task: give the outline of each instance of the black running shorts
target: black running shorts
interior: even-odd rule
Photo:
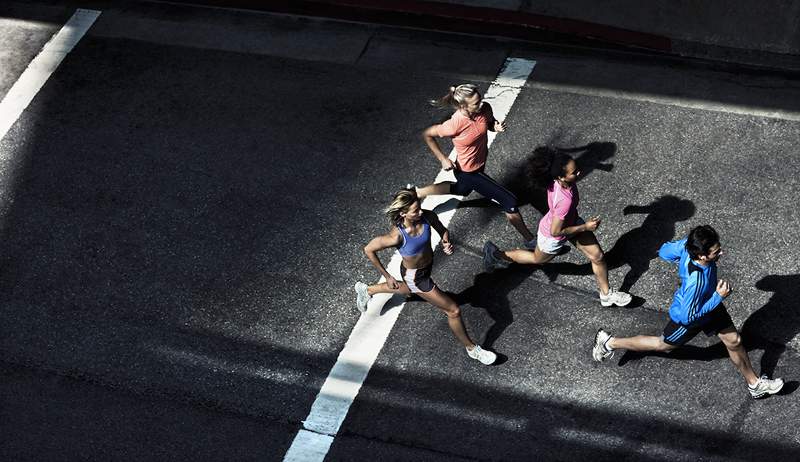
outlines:
[[[715,335],[729,327],[735,328],[734,324],[724,305],[720,304],[708,314],[702,317],[695,322],[686,326],[676,323],[671,319],[665,327],[663,332],[663,336],[665,343],[676,346],[682,345],[689,341],[702,331],[708,336]]]

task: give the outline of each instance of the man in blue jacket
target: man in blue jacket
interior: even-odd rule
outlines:
[[[678,273],[681,279],[681,285],[676,291],[669,311],[670,319],[660,336],[614,337],[602,329],[597,332],[592,353],[593,359],[599,362],[612,357],[615,349],[668,352],[686,343],[701,331],[709,335],[717,334],[726,347],[731,360],[746,380],[752,398],[759,398],[779,392],[784,384],[782,379],[770,379],[766,376],[758,377],[753,369],[739,333],[735,327],[730,316],[722,302],[731,292],[730,284],[723,280],[717,280],[716,263],[722,253],[718,233],[709,224],[693,228],[686,239],[663,244],[659,251],[659,258],[678,265]]]

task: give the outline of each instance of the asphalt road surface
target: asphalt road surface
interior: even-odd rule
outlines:
[[[421,129],[450,115],[426,104],[455,84],[469,81],[487,89],[509,56],[537,61],[506,119],[508,127],[493,143],[486,171],[518,193],[527,223],[534,228],[542,214],[543,196],[528,186],[522,166],[534,147],[545,145],[573,148],[583,167],[580,213],[604,218],[597,236],[608,254],[611,282],[637,296],[633,307],[604,309],[598,302],[590,266],[575,248],[544,269],[516,267],[485,274],[478,252],[487,238],[509,248],[522,243],[499,209],[473,195],[459,205],[449,226],[458,252],[448,257],[437,251],[433,279],[459,299],[469,330],[503,359],[491,368],[470,360],[448,331],[446,318],[421,300],[407,302],[331,446],[326,460],[612,460],[790,460],[800,458],[800,432],[797,427],[800,332],[796,153],[800,132],[800,81],[784,76],[722,71],[708,66],[629,55],[536,49],[519,43],[281,16],[129,3],[105,9],[0,142],[0,318],[0,460],[282,460],[358,319],[352,283],[379,279],[361,250],[369,238],[389,230],[381,211],[398,187],[432,182],[439,166],[420,138]],[[593,363],[589,350],[597,327],[621,334],[660,334],[676,282],[675,270],[655,257],[659,245],[708,222],[720,232],[725,252],[718,269],[736,291],[726,303],[737,325],[745,331],[754,366],[788,380],[784,394],[755,402],[715,338],[698,337],[689,349],[669,355],[619,355],[605,364]],[[0,95],[4,97],[41,48],[76,10],[49,2],[0,6],[0,34],[8,45],[0,56]]]

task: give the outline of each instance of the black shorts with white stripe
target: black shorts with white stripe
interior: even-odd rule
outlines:
[[[729,327],[736,328],[725,306],[722,303],[709,313],[688,326],[676,323],[671,318],[663,331],[663,338],[665,343],[676,346],[683,345],[689,341],[702,331],[708,336],[715,335]]]

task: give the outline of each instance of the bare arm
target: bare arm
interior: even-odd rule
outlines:
[[[450,240],[449,236],[449,232],[441,222],[436,214],[432,211],[424,210],[424,215],[427,220],[433,229],[441,236],[442,248],[445,254],[449,255],[453,253],[453,246]]]
[[[438,136],[437,125],[433,125],[423,131],[422,136],[427,146],[440,163],[443,170],[450,170],[455,168],[455,164],[446,156],[437,143],[436,138]]]
[[[495,118],[493,114],[493,111],[491,107],[488,103],[484,103],[484,108],[483,110],[488,112],[489,120],[487,126],[488,130],[496,132],[504,132],[506,129],[506,125],[504,121],[500,121]]]
[[[561,236],[568,237],[578,234],[585,231],[595,231],[599,225],[601,221],[599,217],[592,217],[585,223],[567,227],[563,227],[563,220],[557,217],[553,217],[550,232],[553,237],[557,237]]]
[[[388,234],[379,236],[374,238],[364,247],[364,251],[367,257],[370,261],[383,276],[386,280],[388,285],[392,288],[396,288],[397,282],[387,271],[377,255],[378,251],[402,244],[402,239],[399,230],[395,227]]]

